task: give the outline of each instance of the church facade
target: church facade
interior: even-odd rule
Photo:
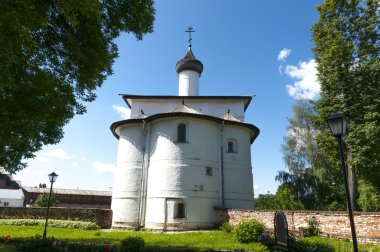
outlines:
[[[113,212],[113,227],[126,228],[144,227],[150,229],[173,230],[185,230],[213,228],[219,219],[215,208],[253,209],[253,180],[251,162],[251,145],[259,134],[259,130],[256,126],[244,122],[244,114],[252,99],[252,96],[199,96],[199,79],[203,70],[203,65],[193,54],[190,43],[187,55],[175,65],[179,78],[179,96],[163,96],[123,95],[123,99],[131,110],[130,119],[115,122],[111,126],[111,131],[118,140],[118,149],[111,208]]]

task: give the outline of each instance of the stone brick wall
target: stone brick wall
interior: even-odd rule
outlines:
[[[319,229],[322,236],[329,236],[339,238],[345,237],[350,238],[351,234],[350,224],[347,212],[327,211],[284,211],[287,219],[289,230],[297,234],[299,231],[299,227],[308,227],[307,219],[314,215],[319,224]],[[357,236],[359,242],[374,243],[380,244],[380,212],[354,212],[354,218]],[[251,210],[229,209],[217,209],[221,217],[222,221],[227,221],[234,225],[246,219],[255,218],[265,223],[268,229],[273,230],[274,228],[274,217],[275,211],[259,211]]]
[[[87,221],[95,223],[104,229],[111,228],[112,222],[112,210],[108,209],[95,209],[93,208],[83,209],[65,208],[55,207],[49,209],[49,219],[65,220],[82,221]],[[23,208],[19,207],[0,207],[0,219],[46,219],[46,208],[32,207]]]

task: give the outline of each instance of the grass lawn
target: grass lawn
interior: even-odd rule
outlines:
[[[69,229],[48,227],[47,236],[52,236],[58,240],[67,241],[72,241],[96,243],[117,244],[123,239],[130,236],[142,237],[148,247],[187,248],[197,250],[232,250],[237,249],[251,251],[269,251],[266,246],[258,243],[246,244],[241,244],[234,240],[233,235],[222,231],[208,231],[192,232],[168,234],[169,233],[156,233],[140,231],[100,230],[97,231],[93,230]],[[43,231],[43,227],[37,226],[0,226],[0,236],[3,237],[9,235],[13,238],[18,238],[33,237],[38,234],[42,235]],[[0,244],[0,251],[7,251],[3,250],[6,246],[2,248]]]
[[[142,231],[101,230],[94,230],[72,229],[48,227],[47,234],[48,237],[52,236],[56,239],[63,241],[114,244],[119,244],[121,240],[129,236],[142,237],[149,251],[155,251],[159,248],[166,248],[159,251],[168,251],[167,248],[187,248],[193,251],[218,251],[223,250],[262,251],[272,251],[264,245],[259,243],[241,244],[236,241],[231,233],[227,233],[223,231],[207,231],[176,233],[157,233]],[[301,251],[350,252],[352,251],[352,243],[344,241],[338,241],[317,237],[311,237],[301,241],[305,246]],[[43,227],[39,226],[0,226],[0,237],[4,237],[10,235],[12,239],[17,238],[22,238],[33,237],[36,235],[42,235],[43,231]],[[359,251],[366,252],[380,252],[380,246],[360,244]],[[5,252],[14,252],[15,248],[11,245],[6,245],[0,242],[0,251]]]

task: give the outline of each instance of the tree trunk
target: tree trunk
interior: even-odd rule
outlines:
[[[350,199],[353,212],[354,211],[356,211],[356,207],[357,189],[357,177],[355,172],[351,164],[350,164],[352,159],[352,155],[350,151],[348,151],[347,156],[347,164],[348,162],[347,169],[347,176],[350,194]]]

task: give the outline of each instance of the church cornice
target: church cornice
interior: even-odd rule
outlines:
[[[161,100],[166,100],[164,99],[171,100],[185,101],[188,100],[243,100],[244,102],[244,111],[246,111],[252,100],[255,95],[249,96],[186,96],[164,95],[140,95],[124,94],[120,94],[130,109],[132,106],[132,100],[134,99],[139,100],[137,99],[144,100],[150,99],[152,100],[156,99]]]
[[[241,122],[235,121],[226,120],[221,118],[202,114],[197,114],[181,112],[175,112],[173,113],[165,113],[157,114],[144,118],[140,118],[128,119],[120,121],[115,122],[111,124],[110,128],[114,136],[119,140],[119,136],[116,132],[116,129],[121,126],[129,124],[136,124],[146,122],[151,122],[159,119],[166,118],[183,117],[194,118],[211,121],[216,122],[221,124],[223,123],[226,125],[233,125],[242,127],[246,128],[250,130],[252,134],[250,141],[251,145],[255,140],[261,131],[254,125]]]

